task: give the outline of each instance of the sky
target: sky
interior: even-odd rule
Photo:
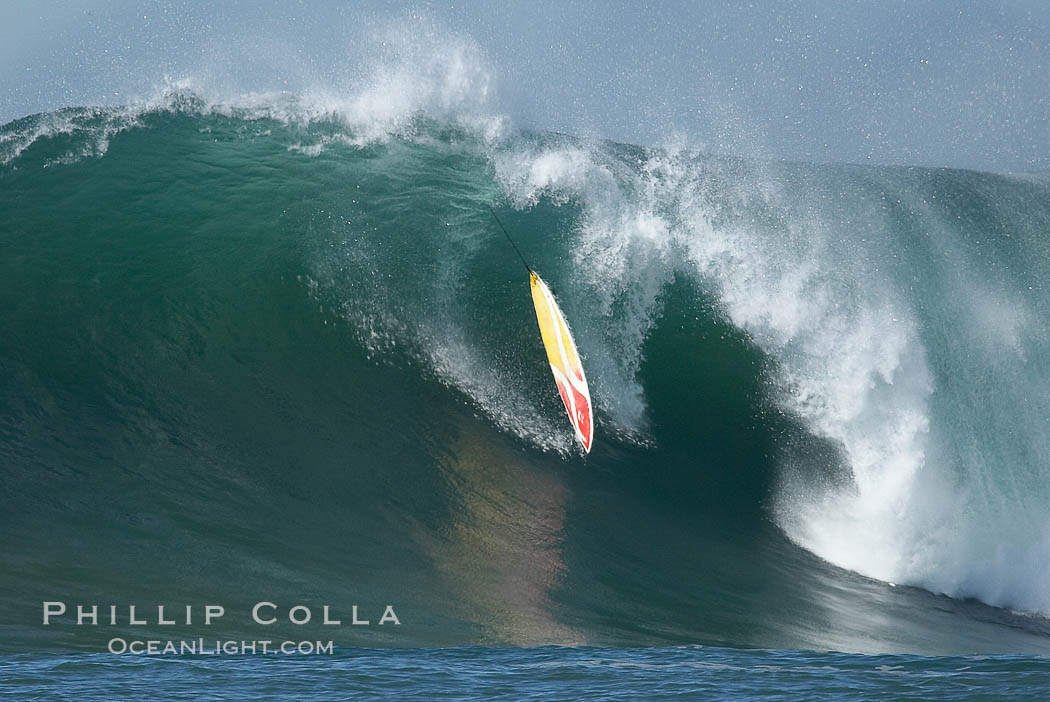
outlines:
[[[415,30],[465,41],[476,47],[493,76],[494,100],[515,126],[569,132],[652,146],[681,142],[714,152],[793,160],[962,167],[998,171],[1050,170],[1050,1],[1032,0],[966,2],[950,0],[785,0],[778,2],[620,2],[612,0],[492,2],[450,0],[414,3],[257,0],[167,1],[94,0],[21,2],[0,0],[0,123],[64,106],[125,103],[151,94],[167,79],[191,78],[221,86],[226,93],[281,89],[295,92],[320,83],[337,92],[354,82],[346,76],[375,69],[376,33],[395,27],[410,38]]]

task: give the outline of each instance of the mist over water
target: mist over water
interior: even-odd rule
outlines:
[[[371,26],[357,62],[327,75],[305,58],[293,90],[251,90],[205,51],[207,70],[158,81],[143,98],[108,107],[73,106],[12,121],[0,129],[0,212],[8,331],[0,351],[10,382],[2,391],[0,446],[12,489],[3,497],[7,562],[24,565],[3,578],[9,621],[71,557],[78,573],[58,580],[84,596],[137,597],[104,566],[115,559],[156,588],[189,560],[229,563],[222,577],[201,570],[164,590],[182,597],[267,575],[279,590],[399,595],[428,624],[378,643],[702,643],[870,651],[1046,650],[1050,595],[1050,297],[1050,183],[1044,175],[796,163],[712,153],[686,137],[653,148],[524,128],[499,94],[500,70],[480,43],[429,18]],[[552,394],[516,265],[486,212],[491,203],[559,297],[584,358],[597,411],[596,452],[584,462]],[[276,535],[252,537],[259,504],[286,526]],[[48,534],[75,534],[82,555],[70,556]],[[149,536],[173,546],[166,562],[149,559]],[[247,43],[223,48],[232,62]]]
[[[490,66],[495,105],[523,127],[590,135],[626,143],[662,146],[671,137],[683,137],[708,152],[772,159],[958,167],[999,171],[1030,171],[1050,168],[1047,118],[1050,12],[1040,0],[949,7],[939,2],[794,0],[790,2],[666,3],[657,6],[589,1],[527,3],[435,2],[394,5],[384,2],[302,4],[283,0],[198,2],[131,2],[124,0],[91,0],[82,3],[38,2],[31,12],[14,4],[0,13],[0,122],[67,106],[126,104],[152,95],[164,81],[191,78],[202,90],[225,96],[288,91],[298,96],[320,90],[334,97],[351,95],[409,52],[424,60],[416,68],[469,42]]]

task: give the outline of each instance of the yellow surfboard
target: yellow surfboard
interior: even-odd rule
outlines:
[[[591,449],[593,434],[592,409],[588,386],[576,346],[564,317],[548,287],[540,277],[530,268],[531,291],[542,338],[555,381],[576,435],[587,454]]]

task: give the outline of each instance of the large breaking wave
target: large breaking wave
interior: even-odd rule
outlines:
[[[190,81],[170,81],[152,99],[123,107],[76,107],[17,120],[0,129],[0,234],[3,244],[0,421],[8,621],[19,622],[45,589],[117,600],[273,589],[317,598],[345,592],[405,601],[420,623],[378,642],[717,642],[741,645],[920,651],[1045,649],[1050,600],[1050,297],[1050,182],[1045,175],[781,163],[708,154],[679,143],[656,149],[519,129],[492,105],[492,74],[469,41],[402,45],[395,46],[354,84],[289,94],[216,95]],[[584,357],[597,410],[596,450],[587,460],[576,450],[545,369],[521,273],[487,213],[492,204],[562,302]]]

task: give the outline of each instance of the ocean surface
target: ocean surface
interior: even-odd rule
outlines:
[[[469,700],[474,699],[538,700],[681,700],[685,699],[856,700],[910,699],[915,700],[1045,700],[1049,660],[1022,656],[923,657],[712,648],[690,646],[669,648],[601,648],[579,647],[338,650],[333,656],[292,658],[200,658],[161,660],[138,657],[107,657],[103,654],[17,655],[0,659],[0,675],[13,699],[198,699],[203,688],[211,698],[304,700],[323,699]]]
[[[426,105],[335,104],[287,94],[220,102],[182,85],[125,107],[73,107],[0,126],[0,697],[100,699],[191,696],[202,687],[227,697],[296,699],[374,694],[398,698],[667,699],[693,695],[801,698],[1046,699],[1050,680],[1050,175],[772,162],[670,145],[657,149],[516,128],[483,108],[428,94]],[[559,300],[581,351],[597,413],[591,454],[577,448],[543,356],[525,274],[487,208],[491,206]],[[335,641],[325,655],[142,655],[107,653],[114,640],[198,640]],[[276,621],[262,625],[249,614],[261,602]],[[97,608],[97,623],[76,620],[77,606]],[[224,614],[205,624],[205,607],[221,605]],[[63,605],[46,626],[47,602]]]

